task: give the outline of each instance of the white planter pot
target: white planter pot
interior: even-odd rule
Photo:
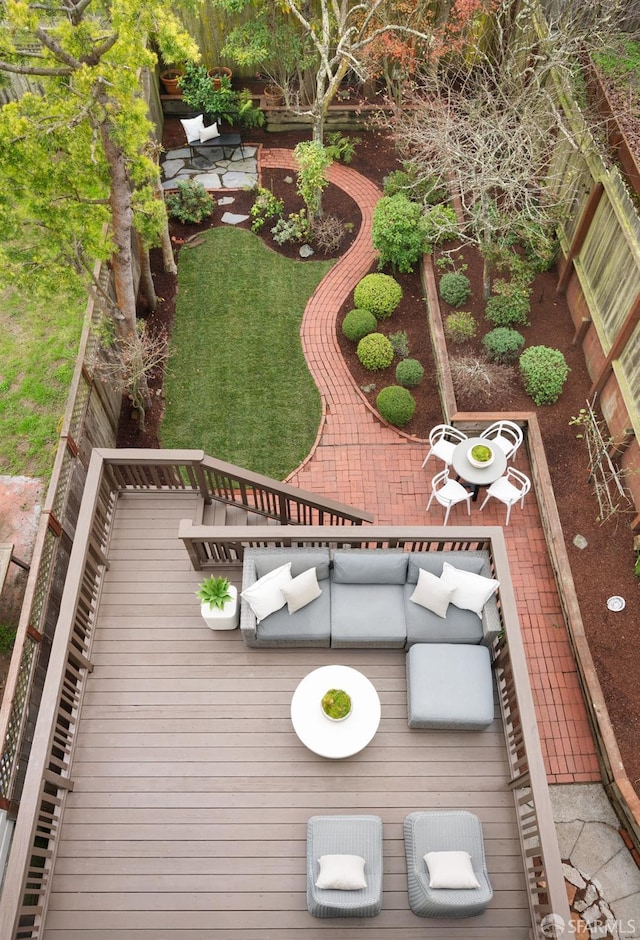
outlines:
[[[471,450],[469,451],[468,456],[469,463],[473,466],[477,468],[482,468],[490,466],[494,460],[494,454],[491,448],[487,448],[491,451],[489,459],[482,461],[480,461],[473,457]]]
[[[237,628],[239,624],[239,609],[237,593],[237,588],[231,584],[228,591],[231,596],[231,600],[227,601],[222,609],[213,607],[207,603],[201,603],[201,613],[204,620],[208,627],[213,630],[231,630]]]

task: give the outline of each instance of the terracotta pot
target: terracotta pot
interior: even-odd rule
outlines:
[[[221,78],[226,77],[231,81],[233,74],[232,70],[230,68],[221,66],[210,68],[207,73],[212,80],[213,86],[216,90],[220,89],[222,85]]]
[[[276,107],[281,105],[283,100],[283,90],[279,87],[275,85],[267,85],[264,89],[264,95],[267,106]]]
[[[167,94],[173,95],[177,95],[181,94],[181,90],[178,84],[178,79],[184,75],[184,70],[177,68],[173,69],[168,69],[160,73],[160,79],[164,87]]]

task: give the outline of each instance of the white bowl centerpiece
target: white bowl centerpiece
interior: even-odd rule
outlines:
[[[475,468],[482,468],[491,465],[494,459],[494,454],[492,448],[484,444],[475,444],[470,450],[468,456],[469,461]]]
[[[351,712],[352,706],[351,698],[348,693],[340,689],[330,689],[324,695],[321,700],[321,706],[323,713],[329,720],[336,721],[341,721],[347,718]]]

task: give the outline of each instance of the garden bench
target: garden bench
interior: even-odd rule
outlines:
[[[196,156],[195,150],[211,150],[215,148],[234,147],[239,147],[243,158],[244,158],[244,150],[241,135],[237,133],[227,133],[218,136],[204,142],[197,141],[192,141],[188,143],[191,153],[192,158]]]

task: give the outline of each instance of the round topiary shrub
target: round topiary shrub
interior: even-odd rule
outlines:
[[[447,336],[456,344],[462,344],[468,342],[474,338],[477,332],[477,322],[473,314],[467,311],[456,311],[445,317],[444,324],[444,329]]]
[[[482,341],[485,351],[489,359],[496,362],[505,363],[510,363],[515,362],[525,342],[524,336],[516,330],[506,327],[497,327],[485,335]]]
[[[393,360],[394,354],[393,346],[388,338],[382,334],[373,332],[367,335],[360,340],[357,347],[357,356],[363,366],[370,371],[378,371],[389,366]]]
[[[355,308],[347,313],[342,324],[342,330],[345,337],[352,341],[357,341],[376,330],[377,322],[375,316],[368,310]]]
[[[570,370],[561,351],[544,346],[531,346],[520,355],[519,365],[526,393],[532,398],[536,405],[552,404],[559,398]]]
[[[415,413],[416,403],[411,393],[407,389],[400,386],[388,386],[381,390],[377,397],[376,402],[378,411],[383,418],[392,425],[401,427],[407,424]]]
[[[395,374],[397,382],[403,387],[410,388],[417,386],[422,380],[424,376],[424,369],[422,365],[418,360],[410,358],[405,358],[398,363]]]
[[[364,276],[356,286],[354,293],[354,304],[356,308],[363,308],[369,310],[379,319],[385,319],[390,317],[399,304],[402,297],[402,289],[400,285],[392,276],[380,273],[374,273]]]
[[[442,299],[449,304],[456,307],[461,305],[470,297],[471,293],[470,281],[464,274],[456,272],[448,272],[441,277],[439,285],[439,292]]]

